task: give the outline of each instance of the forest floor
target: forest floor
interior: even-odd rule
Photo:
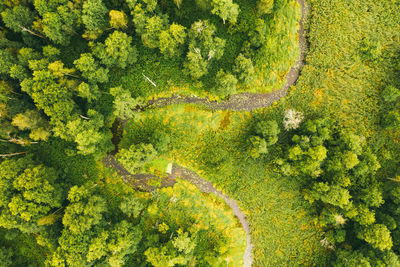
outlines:
[[[301,6],[301,19],[299,23],[298,37],[299,39],[299,56],[295,64],[290,70],[286,77],[286,81],[283,87],[278,90],[271,93],[262,94],[258,93],[241,93],[233,95],[229,99],[221,101],[210,101],[206,98],[194,97],[182,97],[177,95],[166,98],[160,98],[148,101],[146,106],[142,110],[150,108],[156,108],[180,103],[185,104],[193,103],[202,105],[213,110],[251,111],[260,108],[264,108],[269,106],[286,95],[289,88],[296,83],[303,65],[307,46],[307,42],[305,36],[305,29],[304,25],[309,11],[307,4],[304,0],[297,0]],[[158,188],[172,186],[176,183],[176,178],[180,178],[188,181],[197,186],[200,191],[207,193],[211,193],[223,199],[226,204],[233,210],[234,215],[238,218],[246,233],[247,244],[244,256],[244,267],[251,266],[253,262],[252,251],[252,247],[250,236],[250,227],[245,215],[240,208],[237,202],[215,188],[213,184],[200,176],[196,173],[186,168],[174,164],[170,174],[164,177],[159,177],[149,174],[131,174],[116,160],[114,155],[110,154],[103,158],[103,164],[107,167],[115,169],[122,178],[124,182],[142,191],[150,191]],[[117,137],[113,139],[119,140],[113,143],[119,143],[120,138]]]

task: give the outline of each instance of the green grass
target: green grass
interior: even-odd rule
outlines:
[[[249,119],[251,118],[249,113],[235,113],[223,111],[210,112],[191,105],[176,105],[158,109],[156,114],[153,109],[145,112],[140,120],[128,122],[121,146],[126,146],[130,143],[134,143],[140,140],[136,135],[140,130],[145,132],[150,131],[152,125],[162,122],[171,136],[169,151],[162,155],[169,161],[174,162],[194,170],[205,178],[211,181],[220,189],[239,202],[242,209],[248,217],[251,228],[251,237],[254,247],[253,252],[256,266],[275,266],[299,264],[312,265],[324,261],[325,252],[319,243],[321,234],[313,222],[309,212],[310,207],[302,197],[295,181],[279,177],[265,162],[250,159],[244,151],[242,137]]]
[[[285,101],[281,101],[277,108],[268,110],[268,113],[280,114],[286,108],[293,108],[304,112],[307,117],[328,117],[337,118],[342,125],[355,131],[369,140],[380,160],[382,167],[379,174],[383,177],[389,177],[396,175],[399,158],[392,155],[398,155],[400,151],[400,140],[396,134],[383,130],[380,124],[381,115],[387,111],[378,94],[388,85],[400,86],[400,0],[378,1],[368,0],[362,1],[340,0],[324,1],[310,0],[311,10],[308,27],[309,31],[308,36],[309,46],[306,59],[306,64],[303,68],[297,84],[291,89]],[[370,52],[374,53],[374,46],[381,48],[375,51],[375,57],[369,58],[362,54],[362,43],[370,42]]]
[[[311,12],[308,28],[309,28],[308,39],[310,43],[306,59],[306,63],[296,86],[291,90],[286,102],[282,106],[288,106],[304,111],[308,114],[315,114],[336,117],[346,126],[353,127],[370,136],[376,127],[380,107],[378,94],[386,85],[396,81],[399,68],[398,63],[400,48],[400,1],[382,1],[364,0],[360,1],[344,0],[321,1],[315,0],[310,0]],[[376,61],[363,59],[360,46],[364,38],[380,44],[382,48],[380,57]]]

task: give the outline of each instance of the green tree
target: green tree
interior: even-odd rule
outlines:
[[[99,87],[95,84],[88,84],[84,82],[82,82],[82,84],[81,82],[77,88],[78,93],[78,97],[79,96],[87,99],[89,103],[90,103],[99,98],[100,92]]]
[[[29,66],[29,61],[32,60],[39,60],[41,57],[40,53],[31,48],[27,48],[23,47],[18,52],[18,56],[17,54],[18,60],[18,61],[22,66],[27,67]]]
[[[101,59],[102,63],[109,67],[115,67],[124,68],[128,65],[135,63],[137,59],[137,52],[136,47],[132,45],[132,38],[125,33],[119,31],[115,31],[109,35],[105,41],[105,45],[99,43],[94,49],[94,54]]]
[[[227,19],[230,23],[235,24],[237,20],[237,17],[239,13],[239,5],[232,2],[234,1],[231,0],[212,0],[212,4],[213,8],[211,12],[216,15],[220,16],[222,18],[224,25]]]
[[[370,226],[362,229],[357,234],[358,238],[365,240],[367,243],[371,244],[372,247],[382,250],[386,250],[391,248],[393,243],[392,244],[392,239],[390,233],[390,232],[385,225],[381,224],[374,224]]]
[[[250,84],[255,78],[255,70],[252,62],[251,59],[247,58],[242,54],[239,54],[235,61],[235,64],[233,68],[234,72],[238,75],[239,80],[245,84]]]
[[[124,119],[129,119],[134,117],[135,111],[141,103],[140,100],[133,98],[128,90],[124,89],[121,87],[115,87],[110,89],[110,94],[114,96],[114,115],[117,117]]]
[[[275,144],[278,140],[278,135],[280,131],[279,127],[276,121],[272,120],[265,121],[263,120],[256,123],[255,126],[254,130],[256,134],[266,140],[267,147]]]
[[[203,59],[200,53],[189,51],[187,55],[187,62],[185,62],[185,67],[187,70],[190,76],[194,79],[198,79],[206,74],[208,71],[207,66],[208,68],[207,60]]]
[[[396,101],[400,95],[400,90],[397,88],[391,85],[390,85],[386,87],[381,93],[382,98],[387,102],[391,103]]]
[[[185,27],[178,24],[172,23],[174,24],[171,24],[168,30],[165,30],[160,33],[159,40],[159,47],[162,54],[168,58],[177,57],[178,57],[182,54],[183,50],[183,45],[185,44],[186,36]]]
[[[42,165],[36,165],[34,161],[29,157],[25,157],[17,159],[10,159],[3,161],[0,165],[0,177],[1,181],[0,194],[0,204],[1,208],[0,215],[0,225],[5,228],[10,229],[16,228],[23,232],[35,232],[39,230],[37,223],[39,219],[49,214],[55,208],[61,207],[63,196],[63,192],[60,183],[56,181],[58,178],[58,174],[54,169],[46,167]]]
[[[369,258],[364,256],[362,253],[356,250],[352,250],[346,251],[348,250],[339,249],[335,254],[336,259],[334,263],[333,262],[333,266],[337,267],[348,266],[348,267],[355,266],[353,267],[358,266],[371,267],[371,265],[369,261]]]
[[[265,139],[262,138],[258,136],[251,136],[249,139],[249,143],[250,143],[248,151],[250,155],[253,159],[255,159],[259,158],[261,154],[265,154],[268,153],[267,143],[266,143]]]
[[[106,15],[108,12],[108,10],[101,0],[87,0],[89,1],[84,1],[82,7],[82,16],[81,16],[83,24],[84,24],[87,31],[97,33],[102,31],[107,25]]]
[[[34,101],[38,109],[43,109],[44,113],[54,120],[62,121],[66,121],[70,118],[75,106],[75,104],[72,99],[72,94],[68,87],[64,86],[57,81],[57,77],[51,72],[47,70],[42,70],[40,71],[33,71],[33,79],[25,79],[21,84],[21,89],[29,94]]]
[[[83,77],[88,80],[89,83],[104,83],[108,81],[108,69],[106,69],[100,66],[93,57],[90,53],[83,53],[85,54],[81,54],[80,58],[74,61],[74,64],[79,71],[81,72]]]
[[[142,41],[145,46],[151,48],[155,48],[160,47],[159,38],[162,31],[166,29],[167,25],[167,20],[159,16],[155,15],[147,19],[145,28],[141,36]]]
[[[68,6],[59,6],[56,12],[49,12],[44,14],[42,22],[43,22],[43,31],[47,37],[55,43],[66,46],[70,43],[70,39],[72,35],[76,34],[76,22],[78,19],[77,15],[70,10]]]
[[[216,75],[216,83],[215,90],[219,95],[226,96],[234,94],[236,92],[237,80],[235,76],[229,73],[225,73],[221,68]]]
[[[83,233],[90,230],[94,226],[103,220],[103,215],[107,210],[107,206],[105,201],[102,197],[95,195],[93,189],[93,185],[89,184],[86,184],[80,187],[76,186],[71,187],[68,193],[68,197],[67,198],[70,203],[65,209],[65,212],[62,220],[64,227],[65,227],[74,234]]]
[[[11,78],[18,79],[16,80],[22,81],[27,78],[29,77],[29,75],[27,69],[20,65],[13,65],[9,70],[9,74]]]
[[[135,27],[136,33],[140,35],[143,34],[144,31],[146,26],[147,20],[149,19],[149,15],[145,13],[147,12],[142,8],[142,4],[139,4],[135,5],[133,10],[132,12],[133,18],[133,22]]]
[[[151,161],[156,157],[157,153],[152,144],[146,144],[142,143],[138,145],[133,145],[128,149],[121,149],[117,156],[117,160],[131,173],[136,173],[142,171],[144,166]]]
[[[384,115],[381,122],[383,127],[390,130],[400,130],[400,113],[396,110],[391,110],[386,114]]]
[[[34,35],[41,37],[43,37],[42,36],[30,30],[30,28],[34,20],[34,13],[27,7],[21,5],[17,5],[12,9],[5,9],[5,11],[1,12],[1,15],[3,20],[6,27],[16,32],[27,32]]]
[[[16,61],[15,59],[9,51],[1,49],[0,52],[0,74],[8,74],[10,70],[10,69]]]
[[[266,24],[264,20],[260,18],[258,18],[255,20],[255,24],[253,28],[251,28],[248,34],[251,45],[257,48],[261,47],[265,43],[267,34],[266,35],[267,31]]]
[[[107,130],[102,128],[104,125],[104,117],[99,113],[94,110],[89,109],[87,113],[88,117],[84,116],[75,116],[68,121],[66,125],[62,124],[57,124],[53,130],[55,134],[66,140],[73,141],[77,143],[77,147],[80,154],[87,155],[101,156],[103,154],[111,150],[113,146],[111,142],[111,133]]]
[[[141,239],[141,232],[138,227],[134,227],[126,221],[121,221],[115,225],[112,229],[108,231],[104,231],[97,237],[92,240],[90,245],[88,249],[87,260],[90,262],[100,261],[111,266],[124,266],[125,260],[126,255],[134,254],[136,252],[138,244]]]
[[[43,56],[49,60],[50,61],[54,61],[58,60],[61,53],[61,51],[57,48],[53,46],[47,45],[49,46],[43,46],[42,50]]]
[[[119,207],[121,211],[129,217],[138,218],[139,216],[146,206],[146,204],[144,200],[133,195],[129,195],[124,198],[121,202]]]
[[[225,40],[214,36],[216,28],[206,20],[205,21],[199,20],[192,24],[188,34],[189,44],[189,51],[187,55],[187,60],[185,63],[185,67],[192,78],[197,79],[201,77],[207,73],[210,64],[214,61],[219,59],[223,56],[225,44]]]
[[[207,59],[209,61],[214,59],[217,60],[223,56],[225,44],[225,40],[215,36],[216,27],[212,24],[211,24],[206,20],[199,20],[192,24],[188,34],[189,42],[189,51],[195,51],[201,54],[203,58]]]

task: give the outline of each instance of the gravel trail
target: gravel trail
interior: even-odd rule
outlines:
[[[307,42],[305,36],[305,29],[304,24],[309,12],[307,4],[305,0],[297,0],[301,7],[301,19],[299,23],[298,37],[299,39],[299,49],[300,51],[299,56],[294,65],[290,70],[286,77],[286,82],[279,90],[264,94],[260,93],[247,93],[245,92],[232,95],[228,100],[218,101],[210,101],[206,98],[196,97],[186,97],[175,95],[170,97],[160,98],[148,101],[146,105],[143,109],[167,106],[172,104],[189,103],[201,104],[213,110],[227,110],[227,109],[235,111],[250,111],[255,109],[268,107],[274,102],[280,99],[286,95],[289,88],[295,84],[300,74],[300,71],[304,64],[304,59],[307,46]]]
[[[165,106],[178,103],[193,103],[202,104],[214,110],[221,110],[248,111],[269,106],[274,102],[285,96],[290,86],[294,85],[300,75],[300,71],[303,65],[307,46],[304,24],[309,11],[305,0],[297,0],[301,6],[302,15],[299,24],[298,37],[299,35],[299,47],[300,51],[298,59],[287,75],[285,84],[282,88],[274,92],[265,94],[253,93],[241,93],[233,95],[227,100],[219,102],[213,101],[208,101],[206,98],[173,96],[168,98],[160,98],[149,101],[145,108],[153,108]],[[153,175],[147,174],[131,174],[119,163],[115,159],[114,155],[111,154],[103,158],[103,164],[108,167],[116,169],[118,173],[122,178],[124,182],[142,191],[151,191],[161,187],[174,186],[177,177],[186,180],[197,186],[201,192],[211,193],[223,199],[228,206],[232,209],[234,214],[240,221],[246,234],[247,246],[244,255],[244,267],[250,267],[253,263],[252,250],[253,246],[250,237],[250,228],[245,215],[240,208],[237,202],[220,191],[216,189],[212,183],[201,177],[196,173],[186,168],[173,164],[170,175],[161,178],[161,182],[159,186],[152,186],[147,183],[150,181],[159,178]],[[117,148],[120,139],[116,137],[116,145]]]

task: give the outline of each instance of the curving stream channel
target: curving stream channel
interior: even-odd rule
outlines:
[[[278,90],[271,93],[264,94],[254,93],[241,93],[233,95],[227,100],[219,102],[197,97],[186,97],[174,96],[166,98],[159,98],[148,102],[145,108],[155,108],[180,103],[195,103],[204,105],[214,110],[220,110],[249,111],[260,108],[268,107],[274,102],[285,96],[290,86],[294,85],[298,78],[303,65],[307,45],[306,44],[304,24],[309,10],[305,0],[297,0],[301,6],[302,15],[299,24],[298,36],[299,38],[299,47],[300,51],[299,56],[295,64],[290,70],[286,77],[286,81],[283,87]],[[177,178],[186,180],[197,186],[200,191],[207,193],[211,193],[223,199],[226,204],[233,210],[234,215],[238,218],[246,233],[247,244],[244,255],[244,267],[251,267],[253,262],[252,251],[252,247],[250,236],[250,228],[245,215],[241,210],[237,202],[220,191],[216,189],[212,183],[201,177],[196,173],[179,165],[173,164],[170,172],[167,176],[162,178],[161,187],[173,186]],[[122,178],[124,182],[142,191],[152,191],[158,187],[150,186],[147,182],[156,177],[149,174],[130,174],[120,163],[116,161],[114,155],[110,154],[103,158],[103,162],[106,167],[115,169]]]

